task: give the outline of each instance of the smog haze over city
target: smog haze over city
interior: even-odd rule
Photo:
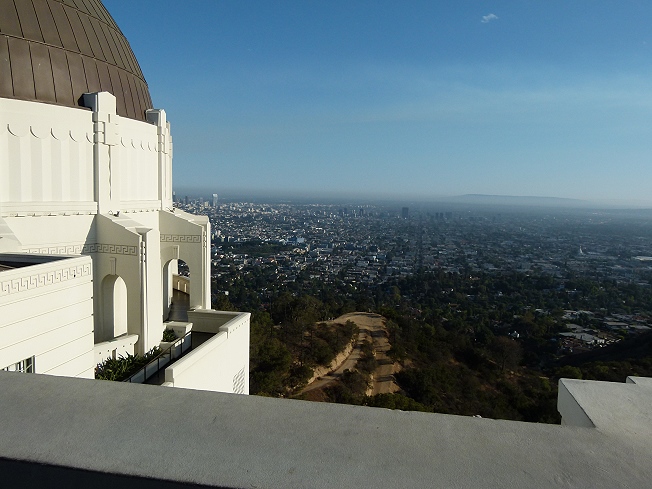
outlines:
[[[601,205],[647,206],[650,202],[652,104],[650,22],[652,3],[635,1],[563,2],[388,2],[276,2],[150,1],[137,3],[107,0],[105,4],[129,39],[149,83],[155,107],[165,107],[172,125],[175,145],[175,182],[177,191],[201,190],[244,199],[257,195],[276,196],[438,199],[469,194],[547,197],[587,201]],[[142,26],[156,26],[155,32]]]

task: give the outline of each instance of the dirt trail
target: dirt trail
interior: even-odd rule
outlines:
[[[355,323],[359,329],[358,339],[351,353],[335,370],[310,384],[300,392],[303,393],[322,388],[333,382],[346,370],[354,369],[360,356],[360,345],[369,338],[373,343],[375,355],[378,365],[372,377],[372,385],[367,393],[372,394],[395,392],[400,389],[394,381],[393,374],[399,370],[399,365],[393,363],[391,359],[387,356],[387,352],[391,347],[388,340],[384,317],[378,314],[358,312],[345,314],[327,323],[344,323],[349,320]]]

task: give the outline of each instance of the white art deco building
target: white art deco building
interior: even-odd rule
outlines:
[[[172,139],[165,111],[153,108],[145,79],[127,40],[99,0],[0,0],[0,338],[0,369],[23,370],[54,375],[93,378],[95,365],[105,358],[147,351],[160,343],[166,326],[182,336],[189,331],[207,333],[211,338],[169,367],[165,374],[167,385],[244,393],[248,392],[249,315],[211,311],[210,276],[210,226],[207,217],[193,216],[172,208]],[[166,324],[175,287],[189,292],[189,321]],[[175,275],[178,258],[188,263],[192,279],[188,281]]]
[[[172,206],[172,142],[165,112],[152,107],[145,80],[125,38],[99,0],[0,0],[0,487],[130,488],[247,487],[301,488],[362,487],[551,488],[652,488],[652,380],[630,376],[625,384],[560,379],[558,405],[563,424],[549,425],[316,403],[230,394],[248,391],[249,314],[210,310],[209,225],[207,219],[175,211]],[[91,380],[98,359],[134,352],[142,353],[159,344],[164,328],[200,334],[206,341],[165,367],[165,384],[179,389]],[[167,323],[174,289],[189,292],[188,321]],[[174,274],[178,258],[188,262],[191,282]],[[24,375],[15,370],[51,375]]]

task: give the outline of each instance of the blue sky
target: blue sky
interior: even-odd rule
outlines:
[[[293,193],[431,198],[472,193],[575,198],[588,200],[652,202],[652,2],[645,1],[402,1],[148,1],[104,0],[106,6],[128,38],[146,76],[155,106],[166,110],[173,130],[175,188],[200,188],[224,194],[264,190]]]

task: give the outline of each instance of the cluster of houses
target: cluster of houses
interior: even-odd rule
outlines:
[[[576,321],[581,318],[588,319],[588,326],[582,326],[573,322],[566,323],[568,331],[560,333],[560,350],[565,353],[575,353],[615,343],[630,335],[634,335],[649,331],[652,329],[648,323],[650,319],[640,316],[625,314],[616,314],[609,316],[600,316],[593,312],[584,310],[567,310],[562,318],[566,321]]]

